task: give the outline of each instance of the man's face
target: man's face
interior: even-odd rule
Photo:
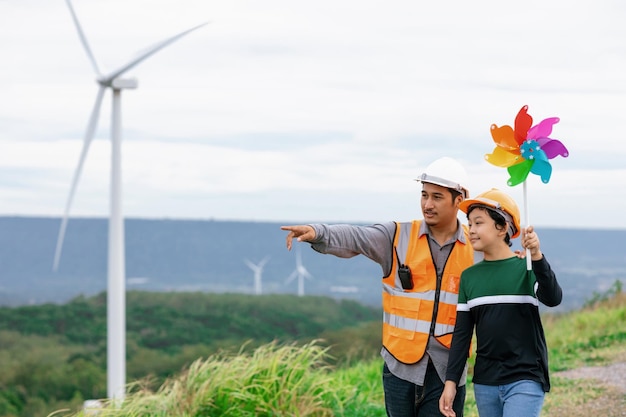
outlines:
[[[421,195],[421,207],[424,220],[429,226],[445,226],[455,224],[457,220],[458,206],[461,201],[460,197],[453,201],[451,192],[445,187],[429,183],[423,183],[423,187]]]

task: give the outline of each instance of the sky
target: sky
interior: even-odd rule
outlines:
[[[138,89],[122,91],[122,123],[123,211],[126,217],[266,221],[288,224],[316,222],[369,223],[420,218],[420,184],[414,181],[432,160],[446,155],[458,159],[468,171],[471,196],[494,187],[513,195],[530,224],[541,227],[626,229],[626,194],[621,191],[626,177],[626,144],[623,124],[626,100],[626,4],[620,0],[532,0],[512,3],[492,0],[439,2],[347,0],[300,2],[289,0],[242,1],[170,0],[73,0],[73,5],[92,51],[103,73],[116,69],[153,44],[198,24],[209,23],[160,51],[124,75],[138,79]],[[96,76],[80,41],[65,0],[0,0],[0,215],[62,216],[97,89]],[[523,104],[536,122],[549,117],[560,117],[551,134],[568,148],[570,155],[550,160],[554,172],[546,185],[534,173],[528,177],[526,200],[521,186],[507,187],[507,169],[490,165],[483,157],[494,149],[490,125],[511,125]],[[70,215],[77,217],[107,217],[109,212],[111,95],[107,92],[93,143],[82,174]]]

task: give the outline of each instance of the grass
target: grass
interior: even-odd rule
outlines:
[[[626,410],[626,397],[624,393],[612,387],[600,386],[597,382],[590,380],[570,380],[557,378],[554,382],[552,391],[546,397],[544,404],[542,416],[547,417],[567,416],[572,417],[586,417],[591,415],[607,417],[611,417],[624,416],[624,410]]]
[[[124,402],[118,407],[105,407],[97,413],[98,417],[121,416],[129,417],[272,416],[348,416],[352,417],[385,416],[381,371],[382,359],[360,362],[354,366],[334,368],[327,364],[330,358],[327,350],[312,342],[304,346],[268,344],[247,353],[242,350],[237,354],[219,354],[198,360],[179,375],[167,381],[155,393],[146,387],[151,385],[146,381],[133,384]],[[546,315],[543,321],[550,353],[551,372],[589,365],[597,366],[626,359],[626,294],[619,292],[607,300],[603,300],[580,311],[559,315]],[[589,380],[574,380],[552,377],[553,389],[546,395],[542,417],[568,416],[579,417],[590,415],[620,416],[626,407],[626,399],[623,393]],[[477,417],[472,385],[468,382],[465,417]],[[83,411],[73,412],[61,410],[52,415],[81,417],[89,415]]]
[[[581,417],[590,415],[607,416],[624,416],[626,408],[626,395],[615,388],[603,385],[593,380],[578,379],[574,380],[554,376],[555,372],[586,366],[602,366],[612,363],[626,361],[626,293],[617,290],[610,298],[604,298],[580,311],[558,316],[548,316],[544,318],[544,326],[549,350],[552,390],[547,394],[542,415],[546,417],[564,416]]]

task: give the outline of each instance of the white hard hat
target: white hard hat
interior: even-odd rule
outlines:
[[[457,161],[449,157],[443,157],[432,162],[420,176],[416,181],[430,183],[448,188],[454,189],[462,194],[464,198],[469,198],[469,191],[467,187],[468,179],[466,172],[462,165]]]

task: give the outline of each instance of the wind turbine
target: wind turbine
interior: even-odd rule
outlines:
[[[260,295],[262,292],[261,279],[263,268],[265,264],[270,258],[266,257],[258,264],[254,264],[247,259],[243,260],[254,273],[254,286],[256,295]]]
[[[123,74],[156,52],[191,32],[207,24],[208,22],[199,25],[164,40],[141,53],[134,59],[108,74],[102,73],[92,52],[70,0],[66,0],[70,12],[82,44],[97,76],[98,90],[85,135],[82,149],[77,167],[74,174],[59,231],[53,266],[54,272],[58,269],[69,213],[77,186],[88,151],[94,135],[104,94],[107,88],[112,89],[111,158],[110,208],[108,244],[107,332],[107,387],[108,399],[123,400],[125,396],[125,386],[126,368],[125,364],[126,348],[125,333],[126,329],[125,316],[125,268],[124,225],[121,200],[121,90],[126,89],[133,89],[138,86],[135,78],[120,78]]]
[[[298,279],[298,296],[304,296],[304,278],[312,279],[313,277],[306,269],[302,264],[300,247],[298,244],[296,247],[296,268],[290,275],[286,280],[286,284],[292,281],[297,277]]]

